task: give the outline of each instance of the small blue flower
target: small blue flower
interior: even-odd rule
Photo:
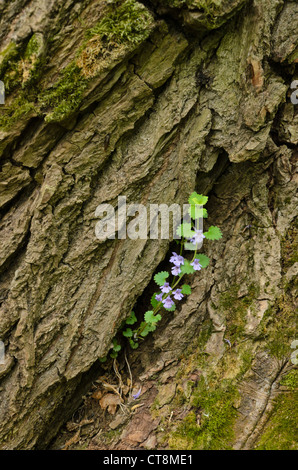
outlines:
[[[181,291],[181,289],[175,289],[177,290],[173,291],[174,297],[174,299],[178,300],[182,300],[182,299],[184,296]]]
[[[167,308],[167,309],[172,307],[174,304],[174,303],[170,296],[167,297],[167,298],[162,301],[165,308]]]
[[[198,259],[196,259],[191,263],[190,263],[193,267],[195,271],[201,270],[202,267],[201,264],[200,264]]]
[[[163,301],[162,300],[163,295],[161,292],[160,294],[156,294],[155,297],[155,299],[159,302]]]
[[[167,293],[171,292],[172,289],[171,288],[169,285],[170,284],[166,282],[161,288],[162,293]]]
[[[190,240],[190,242],[196,245],[198,245],[202,243],[205,237],[202,230],[196,229],[195,230],[195,234]]]
[[[172,252],[173,256],[170,258],[170,262],[174,264],[177,267],[179,267],[184,264],[184,260],[183,256],[176,254],[178,253]]]
[[[142,391],[141,387],[137,393],[132,395],[133,399],[138,399],[141,393],[141,389]]]
[[[172,267],[171,271],[172,275],[176,276],[180,274],[181,272],[181,271],[180,267],[176,266]]]

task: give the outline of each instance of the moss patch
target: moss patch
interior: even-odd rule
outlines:
[[[146,8],[135,0],[127,0],[122,2],[120,6],[112,4],[108,5],[100,22],[91,29],[86,31],[86,39],[77,52],[76,57],[61,73],[57,82],[50,89],[40,90],[36,85],[34,93],[30,93],[30,98],[20,92],[14,99],[13,103],[1,111],[0,125],[6,129],[10,127],[20,116],[20,112],[26,115],[29,108],[35,108],[39,114],[46,114],[45,120],[49,122],[53,121],[60,122],[68,118],[80,106],[85,92],[90,84],[91,79],[97,76],[101,71],[110,69],[129,52],[134,50],[139,44],[147,39],[154,26],[154,21],[152,16]],[[42,68],[45,62],[44,45],[41,34],[35,34],[31,38],[24,49],[18,50],[15,44],[11,44],[0,56],[0,73],[5,75],[3,79],[7,96],[17,89],[26,87],[39,79]],[[16,111],[21,100],[23,105]]]
[[[191,403],[195,410],[191,411],[178,427],[178,428],[171,436],[169,442],[169,446],[174,449],[201,450],[222,450],[231,448],[234,434],[233,427],[237,412],[233,405],[238,395],[237,389],[230,380],[223,380],[218,387],[217,381],[214,383],[207,383],[202,379],[197,387],[192,394]]]
[[[5,106],[5,108],[0,108],[0,128],[5,131],[10,128],[22,118],[24,118],[28,115],[33,112],[35,108],[34,103],[30,101],[25,97],[24,93],[21,93],[9,106]]]
[[[292,390],[294,390],[298,389],[298,369],[295,369],[291,371],[280,381],[280,385],[285,386]]]
[[[106,69],[124,54],[133,49],[140,43],[144,41],[150,34],[153,24],[153,18],[149,12],[145,7],[134,0],[127,0],[117,7],[111,5],[100,22],[91,29],[86,32],[86,40],[78,51],[76,59],[64,69],[58,82],[53,88],[42,93],[40,101],[42,107],[53,107],[52,111],[46,116],[46,121],[60,121],[66,118],[77,109],[82,101],[84,92],[88,87],[91,79],[98,75],[101,71]]]
[[[53,88],[44,92],[40,95],[39,100],[41,107],[53,107],[53,110],[46,116],[45,120],[49,122],[54,121],[59,121],[66,117],[78,107],[82,99],[83,93],[87,87],[88,83],[81,74],[81,70],[76,64],[72,63],[63,70],[61,79]]]
[[[293,222],[291,227],[290,227],[282,241],[281,245],[282,249],[283,269],[287,270],[289,268],[298,261],[298,218],[295,218]]]
[[[298,287],[297,281],[293,280],[285,291],[276,302],[274,306],[270,307],[265,313],[259,327],[260,337],[265,339],[266,348],[269,353],[270,354],[278,359],[284,359],[289,357],[291,353],[290,343],[295,339],[297,328],[297,316],[295,306],[295,292]]]
[[[298,371],[294,370],[289,373],[280,383],[287,386],[293,391],[280,394],[276,400],[270,417],[260,438],[255,447],[258,450],[298,450],[297,440],[298,406]]]
[[[246,3],[247,0],[163,0],[163,3],[173,8],[188,8],[189,10],[193,10],[202,14],[201,22],[204,27],[210,30],[214,29],[219,27]]]
[[[97,25],[87,31],[87,37],[89,39],[95,36],[100,36],[101,40],[110,44],[124,44],[129,43],[138,44],[148,37],[148,33],[153,19],[148,10],[141,4],[133,0],[126,0],[121,6],[111,11],[111,13],[103,18]]]
[[[249,286],[247,295],[241,298],[238,297],[240,286],[235,284],[225,293],[221,294],[219,304],[219,308],[224,311],[226,318],[226,322],[227,326],[226,333],[229,337],[231,341],[243,336],[243,334],[246,322],[246,315],[248,309],[256,298],[258,294],[258,289],[253,283]]]

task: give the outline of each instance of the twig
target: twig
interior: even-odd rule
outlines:
[[[132,384],[133,382],[131,370],[126,354],[126,351],[125,354],[125,359],[128,369],[130,377],[130,398],[132,395]]]

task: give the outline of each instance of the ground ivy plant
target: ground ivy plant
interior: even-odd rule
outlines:
[[[137,326],[138,321],[134,312],[126,319],[124,329],[122,332],[123,336],[127,338],[132,349],[138,348],[140,342],[150,333],[155,331],[162,318],[163,311],[174,312],[179,302],[186,296],[191,295],[191,289],[190,285],[184,282],[184,277],[195,273],[205,268],[209,265],[209,259],[206,255],[196,252],[204,239],[211,240],[218,240],[222,238],[221,230],[215,226],[211,226],[206,233],[197,228],[199,219],[208,217],[207,210],[203,207],[207,202],[209,197],[193,192],[189,198],[189,208],[190,222],[185,222],[179,225],[177,229],[177,233],[181,238],[177,242],[180,246],[179,253],[173,252],[169,261],[172,265],[170,274],[168,271],[161,271],[154,276],[154,280],[157,285],[157,290],[153,295],[151,299],[151,307],[144,315],[143,321]],[[112,345],[111,357],[116,358],[121,349],[121,345],[114,339]],[[183,254],[184,250],[193,252],[191,259],[187,259]],[[106,357],[101,360],[106,360]]]

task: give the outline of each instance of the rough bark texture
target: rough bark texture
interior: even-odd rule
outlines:
[[[91,369],[107,352],[120,325],[149,284],[155,270],[169,252],[168,240],[113,240],[101,242],[95,238],[95,207],[106,201],[116,206],[118,195],[127,196],[128,202],[183,204],[194,189],[209,195],[209,222],[220,226],[224,235],[220,243],[205,248],[213,263],[193,280],[193,293],[177,313],[168,315],[159,331],[132,358],[135,373],[147,380],[159,371],[161,380],[154,387],[159,394],[146,419],[153,420],[154,445],[177,448],[274,448],[277,436],[283,448],[294,448],[291,424],[276,421],[293,399],[293,389],[288,385],[286,397],[275,402],[283,375],[294,377],[289,360],[289,345],[295,334],[295,311],[294,280],[297,273],[297,181],[296,170],[298,133],[297,107],[290,102],[290,83],[296,78],[298,2],[275,0],[155,0],[151,2],[86,0],[82,1],[5,0],[0,2],[0,77],[6,87],[6,104],[0,107],[0,205],[1,301],[0,338],[6,345],[6,362],[0,366],[0,449],[27,449],[46,446],[74,409],[75,390],[87,383]],[[184,415],[168,421],[172,401],[180,400]],[[125,441],[129,428],[123,431],[121,446],[140,446],[142,438]],[[196,373],[201,380],[188,379]]]

